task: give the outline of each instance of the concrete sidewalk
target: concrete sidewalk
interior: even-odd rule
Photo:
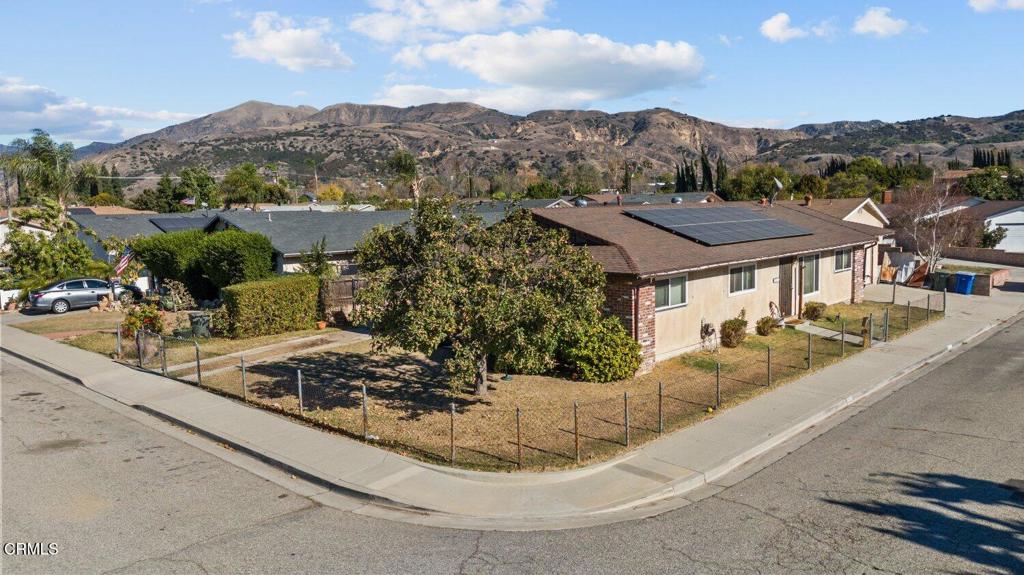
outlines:
[[[1020,293],[1000,292],[989,298],[950,294],[947,317],[888,344],[880,345],[719,414],[704,423],[675,432],[614,460],[575,470],[546,473],[483,473],[434,466],[317,429],[186,384],[117,364],[101,356],[4,326],[0,345],[4,350],[76,380],[98,393],[190,428],[363,502],[349,507],[353,512],[435,525],[469,528],[521,530],[585,526],[653,514],[652,504],[673,496],[676,506],[688,503],[684,494],[709,483],[968,340],[1023,312],[1024,298]],[[890,286],[869,286],[869,295],[879,300],[892,295]],[[898,299],[918,299],[924,291],[899,288]],[[1024,270],[1015,270],[1015,281],[1022,282]]]

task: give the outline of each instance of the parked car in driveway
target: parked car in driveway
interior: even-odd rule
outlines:
[[[41,289],[30,292],[28,298],[28,308],[34,310],[51,311],[60,315],[74,308],[87,308],[97,305],[102,298],[110,296],[110,284],[104,280],[93,278],[74,278],[55,282]],[[128,303],[140,299],[143,295],[140,289],[133,285],[126,285],[114,284],[114,296],[123,303]]]

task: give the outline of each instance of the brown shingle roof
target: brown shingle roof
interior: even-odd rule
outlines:
[[[812,235],[716,246],[706,246],[643,222],[622,213],[626,210],[667,209],[663,206],[612,206],[581,210],[532,210],[533,215],[541,224],[568,228],[575,243],[588,245],[587,249],[608,273],[626,273],[644,277],[819,251],[875,243],[879,234],[879,228],[844,221],[802,206],[787,206],[761,207],[750,205],[750,210],[768,211],[772,217],[809,229]],[[707,209],[710,204],[680,204],[671,209]]]
[[[814,198],[809,207],[814,210],[842,220],[865,202],[868,198],[837,198],[833,199],[819,198]],[[778,204],[787,206],[796,205],[805,206],[804,200],[787,200],[775,202]]]

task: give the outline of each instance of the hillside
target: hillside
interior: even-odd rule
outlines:
[[[466,103],[431,104],[406,108],[344,103],[317,110],[308,106],[292,107],[251,101],[239,106],[137,137],[89,157],[89,161],[117,165],[121,174],[134,176],[174,172],[188,165],[203,165],[219,173],[242,161],[281,163],[284,173],[303,180],[308,170],[306,160],[315,157],[325,178],[381,175],[382,162],[399,147],[417,154],[425,173],[450,174],[468,172],[483,176],[511,169],[524,173],[554,174],[562,166],[584,162],[603,170],[625,158],[643,165],[648,173],[670,172],[681,159],[695,159],[703,145],[714,160],[722,156],[732,167],[747,162],[779,162],[796,171],[813,171],[831,156],[873,155],[888,161],[915,159],[919,152],[925,162],[941,167],[954,156],[969,161],[972,145],[994,145],[1024,152],[1024,110],[989,119],[947,116],[902,122],[842,122],[803,125],[789,130],[731,127],[661,108],[611,114],[598,111],[549,110],[518,116]]]

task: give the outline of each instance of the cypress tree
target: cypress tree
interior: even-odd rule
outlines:
[[[104,163],[101,167],[99,174],[99,179],[97,188],[93,194],[94,195],[105,192],[109,191],[110,185],[110,178],[109,180],[110,173],[107,167]]]
[[[719,156],[716,167],[716,192],[720,193],[724,190],[728,176],[728,170],[727,165],[723,157]]]
[[[627,194],[631,193],[631,178],[632,176],[629,163],[628,161],[624,163],[624,171],[622,187],[622,193]]]
[[[710,161],[706,153],[706,149],[702,145],[700,158],[701,176],[701,191],[712,191],[714,178]]]
[[[680,165],[676,163],[675,170],[675,175],[674,192],[682,192],[685,185],[682,169]]]
[[[110,170],[111,179],[109,187],[111,194],[120,200],[124,199],[123,185],[120,179],[120,175],[116,163]]]

